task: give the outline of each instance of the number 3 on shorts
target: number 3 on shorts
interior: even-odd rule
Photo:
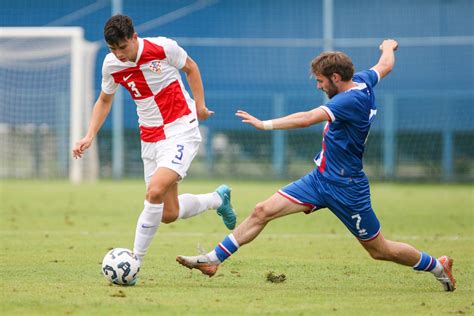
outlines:
[[[178,152],[172,161],[172,163],[179,164],[180,164],[183,157],[183,155],[184,145],[179,145],[178,143],[177,148],[177,152]]]

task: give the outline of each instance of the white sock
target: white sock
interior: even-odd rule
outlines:
[[[436,261],[436,265],[430,272],[434,274],[435,276],[440,277],[441,277],[443,272],[444,272],[444,269],[440,262],[437,259]]]
[[[194,195],[196,194],[182,194],[178,196],[179,204],[179,214],[178,219],[186,219],[197,215],[207,210],[212,209],[216,209],[222,204],[222,200],[220,196],[216,191],[211,193]]]
[[[153,204],[145,201],[143,210],[137,221],[136,231],[134,245],[134,252],[141,262],[145,255],[162,219],[163,209],[163,203],[159,204]]]
[[[213,263],[218,263],[220,264],[221,262],[219,258],[217,256],[215,249],[205,255],[210,259],[210,261]],[[240,247],[233,234],[233,233],[229,234],[228,237],[237,249]]]
[[[213,250],[206,255],[209,258],[212,263],[220,263],[220,261],[217,256],[215,250]]]

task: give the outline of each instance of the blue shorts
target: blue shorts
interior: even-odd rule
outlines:
[[[380,224],[371,206],[369,182],[366,177],[359,178],[349,184],[342,184],[331,182],[321,175],[317,169],[315,169],[298,180],[286,186],[279,191],[280,194],[295,203],[307,206],[313,208],[307,213],[324,208],[328,208],[342,221],[352,234],[362,241],[368,241],[377,237],[380,231]]]

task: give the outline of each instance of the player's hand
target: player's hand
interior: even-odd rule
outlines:
[[[241,110],[239,110],[234,114],[237,116],[241,118],[242,118],[242,122],[245,123],[249,124],[260,130],[262,130],[264,129],[262,121],[253,116],[246,112]]]
[[[85,150],[90,147],[93,140],[92,138],[85,136],[87,137],[85,137],[76,143],[72,151],[73,155],[74,159],[81,158]]]
[[[197,110],[197,116],[199,121],[203,121],[205,120],[214,114],[214,111],[209,110],[208,108],[204,106],[205,107],[199,108]]]
[[[394,51],[396,51],[398,47],[398,42],[395,40],[391,39],[387,39],[383,41],[379,47],[379,48],[382,52],[385,49],[390,49]]]

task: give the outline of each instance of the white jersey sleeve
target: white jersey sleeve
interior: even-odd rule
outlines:
[[[164,37],[158,37],[158,42],[164,49],[169,64],[179,69],[183,68],[186,62],[188,56],[185,50],[177,44],[177,42],[171,39]]]
[[[113,94],[117,91],[118,87],[118,83],[115,82],[114,79],[111,74],[111,70],[109,65],[111,57],[109,53],[104,60],[102,70],[102,79],[101,88],[104,93],[109,94]]]

